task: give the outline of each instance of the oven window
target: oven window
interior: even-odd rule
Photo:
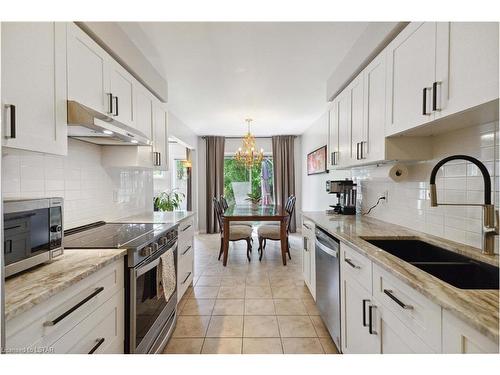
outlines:
[[[136,283],[136,346],[140,344],[140,343],[156,320],[167,304],[163,295],[160,295],[160,298],[157,297],[157,267],[154,268],[145,273],[137,278]]]
[[[8,264],[27,258],[41,252],[49,250],[49,209],[39,209],[22,213],[6,214],[4,217],[4,247],[5,263]]]

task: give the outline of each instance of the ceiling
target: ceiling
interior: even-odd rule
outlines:
[[[246,130],[244,119],[250,117],[254,119],[252,131],[255,135],[264,136],[279,134],[301,134],[324,112],[326,103],[326,81],[363,31],[369,24],[365,22],[339,22],[319,23],[299,22],[277,23],[169,22],[119,22],[120,26],[160,73],[166,76],[169,88],[168,99],[168,108],[198,135],[215,135],[238,136]]]

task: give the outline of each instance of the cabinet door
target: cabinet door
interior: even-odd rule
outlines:
[[[363,74],[361,73],[348,87],[350,95],[351,119],[350,123],[351,133],[351,147],[350,164],[353,165],[361,163],[363,159],[363,156],[361,147],[364,141],[364,97]]]
[[[336,98],[331,104],[328,113],[328,169],[334,169],[338,165],[339,145],[339,138],[338,115],[338,101]]]
[[[436,86],[437,90],[436,95],[437,106],[436,117],[443,117],[499,98],[499,76],[498,72],[499,56],[499,27],[497,22],[448,22],[446,23],[438,23],[437,28]]]
[[[351,130],[351,96],[349,90],[345,90],[338,96],[338,130],[339,138],[338,145],[339,143],[338,160],[338,166],[342,167],[350,165],[352,161],[351,157],[352,153]]]
[[[303,274],[304,280],[306,284],[310,289],[311,287],[311,262],[310,241],[310,237],[306,234],[303,238]]]
[[[363,159],[368,162],[383,160],[385,159],[385,115],[386,93],[386,54],[384,50],[380,55],[375,58],[364,70],[364,122],[362,146],[361,147]]]
[[[3,131],[5,135],[2,140],[3,146],[62,155],[67,154],[66,97],[66,25],[62,23],[44,22],[1,22],[1,47],[2,115]]]
[[[134,78],[122,67],[114,61],[110,63],[110,87],[109,91],[113,96],[113,115],[116,120],[130,126],[134,126],[134,102]]]
[[[388,68],[387,73],[387,86],[388,90],[387,101],[387,111],[386,134],[391,135],[412,128],[433,120],[434,116],[431,110],[431,93],[432,85],[435,80],[435,69],[436,23],[426,22],[422,23],[410,23],[387,47]]]
[[[167,120],[167,114],[162,103],[155,101],[153,104],[153,164],[157,170],[161,170],[165,171],[168,170],[168,155]]]
[[[137,129],[145,135],[150,139],[152,138],[152,94],[148,91],[140,86],[136,86],[134,93],[136,98],[135,102],[134,113],[134,125],[136,129]]]
[[[344,353],[360,353],[364,354],[375,353],[380,353],[380,339],[375,326],[373,333],[369,333],[369,307],[372,302],[371,294],[358,284],[357,281],[349,277],[344,277],[342,281],[342,286],[343,304],[341,312],[341,319],[343,331],[342,338],[342,348]]]
[[[112,104],[110,103],[109,80],[109,56],[92,39],[73,23],[68,24],[68,45],[67,64],[68,80],[67,84],[68,90],[68,99],[76,101],[102,113],[112,114]]]

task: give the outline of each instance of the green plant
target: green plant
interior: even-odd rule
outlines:
[[[154,209],[157,211],[173,211],[179,208],[181,203],[185,197],[185,194],[181,192],[177,192],[177,188],[172,190],[163,192],[158,195],[158,196],[154,198]]]
[[[260,203],[261,199],[261,196],[260,192],[252,192],[246,195],[249,197],[245,199],[253,204],[257,204]]]

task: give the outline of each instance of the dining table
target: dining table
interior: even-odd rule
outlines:
[[[230,226],[231,222],[279,222],[280,228],[280,236],[281,252],[283,264],[286,266],[287,260],[286,256],[288,244],[287,243],[287,222],[288,214],[283,206],[277,205],[257,205],[249,204],[247,205],[231,205],[222,213],[223,227],[223,233],[230,233]],[[229,245],[229,235],[223,235],[223,266],[227,265]]]

